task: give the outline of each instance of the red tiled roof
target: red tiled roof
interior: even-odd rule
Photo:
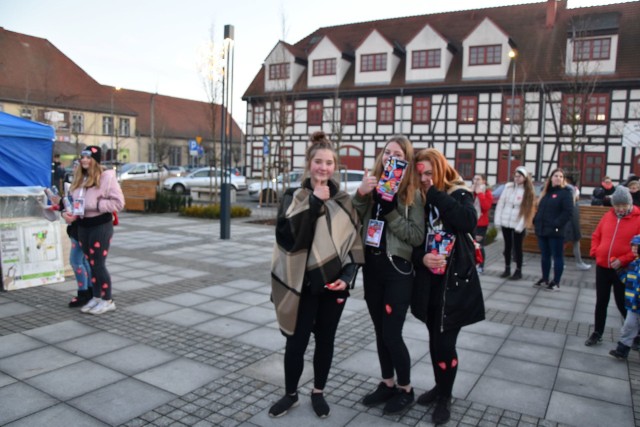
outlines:
[[[309,52],[313,45],[325,35],[330,35],[331,39],[342,52],[353,55],[356,48],[374,28],[396,45],[405,46],[427,23],[459,50],[454,57],[444,81],[432,83],[405,83],[403,72],[397,72],[390,85],[355,87],[353,73],[347,73],[340,86],[340,91],[367,91],[379,89],[415,88],[436,87],[440,90],[444,87],[466,87],[490,84],[509,84],[508,76],[503,80],[462,81],[462,42],[474,28],[486,18],[490,19],[516,43],[519,55],[516,75],[517,81],[540,82],[561,82],[565,79],[563,59],[565,55],[568,25],[573,17],[589,14],[614,12],[620,14],[618,57],[615,74],[601,76],[599,80],[637,80],[640,76],[637,42],[640,38],[640,2],[633,2],[583,8],[567,9],[567,0],[557,1],[557,13],[555,25],[551,28],[546,27],[547,2],[489,8],[396,18],[320,28],[293,45],[305,52]],[[264,96],[264,75],[261,69],[244,93],[244,98]],[[304,92],[324,93],[327,89],[307,89],[305,81],[297,85]],[[404,60],[398,69],[404,72]],[[307,79],[304,72],[300,79]]]

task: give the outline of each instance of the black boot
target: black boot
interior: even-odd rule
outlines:
[[[432,416],[432,420],[435,425],[443,424],[449,421],[450,417],[451,396],[439,396],[436,403]]]
[[[77,292],[77,296],[72,299],[69,303],[68,306],[72,308],[77,307],[81,307],[85,305],[93,296],[92,291],[91,289],[87,290],[80,290]]]
[[[626,360],[628,356],[630,349],[630,347],[620,342],[617,343],[617,348],[609,352],[610,355],[620,360]]]
[[[522,278],[522,276],[521,269],[517,268],[519,269],[516,269],[512,276],[511,275],[510,280],[518,280]]]
[[[504,272],[499,276],[502,278],[506,278],[510,276],[511,275],[511,271],[509,266],[507,267],[506,267]]]

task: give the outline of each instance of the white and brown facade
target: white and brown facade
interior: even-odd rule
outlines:
[[[545,178],[554,166],[580,170],[580,184],[587,188],[598,185],[604,174],[620,181],[633,172],[640,175],[640,149],[622,145],[623,128],[640,120],[640,19],[640,1],[587,8],[567,9],[567,0],[400,18],[320,28],[294,45],[278,42],[242,98],[248,103],[246,136],[248,176],[263,174],[265,140],[269,141],[271,154],[276,150],[291,168],[302,167],[309,134],[322,129],[339,142],[342,162],[350,168],[372,167],[375,156],[391,134],[407,134],[416,148],[435,147],[469,180],[474,173],[485,173],[491,183],[508,180],[508,154],[511,147],[511,170],[523,163],[538,179]],[[286,129],[279,131],[278,110],[287,110]]]

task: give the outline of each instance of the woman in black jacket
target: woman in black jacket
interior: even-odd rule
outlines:
[[[543,286],[546,291],[558,291],[560,281],[564,267],[564,256],[563,251],[565,226],[572,216],[573,206],[573,195],[571,190],[566,187],[563,169],[556,168],[547,180],[539,199],[538,208],[533,221],[541,255],[542,278],[535,283],[535,287]],[[553,280],[549,281],[552,256],[554,265],[554,273]]]
[[[431,418],[436,425],[449,421],[452,391],[458,364],[456,341],[462,327],[483,320],[485,313],[481,287],[475,263],[474,245],[472,236],[477,220],[473,196],[456,170],[451,167],[444,156],[436,149],[425,149],[416,154],[416,165],[425,199],[426,243],[434,239],[430,236],[451,234],[455,236],[453,247],[448,256],[434,253],[424,245],[415,249],[413,257],[416,273],[412,311],[416,317],[426,323],[429,333],[429,345],[436,386],[418,398],[418,404],[425,405],[437,403]]]

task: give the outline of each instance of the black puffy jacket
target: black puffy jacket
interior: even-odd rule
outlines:
[[[536,236],[543,237],[564,237],[565,226],[572,216],[574,203],[573,202],[573,193],[568,187],[551,187],[547,193],[539,201],[538,208],[533,220]]]

